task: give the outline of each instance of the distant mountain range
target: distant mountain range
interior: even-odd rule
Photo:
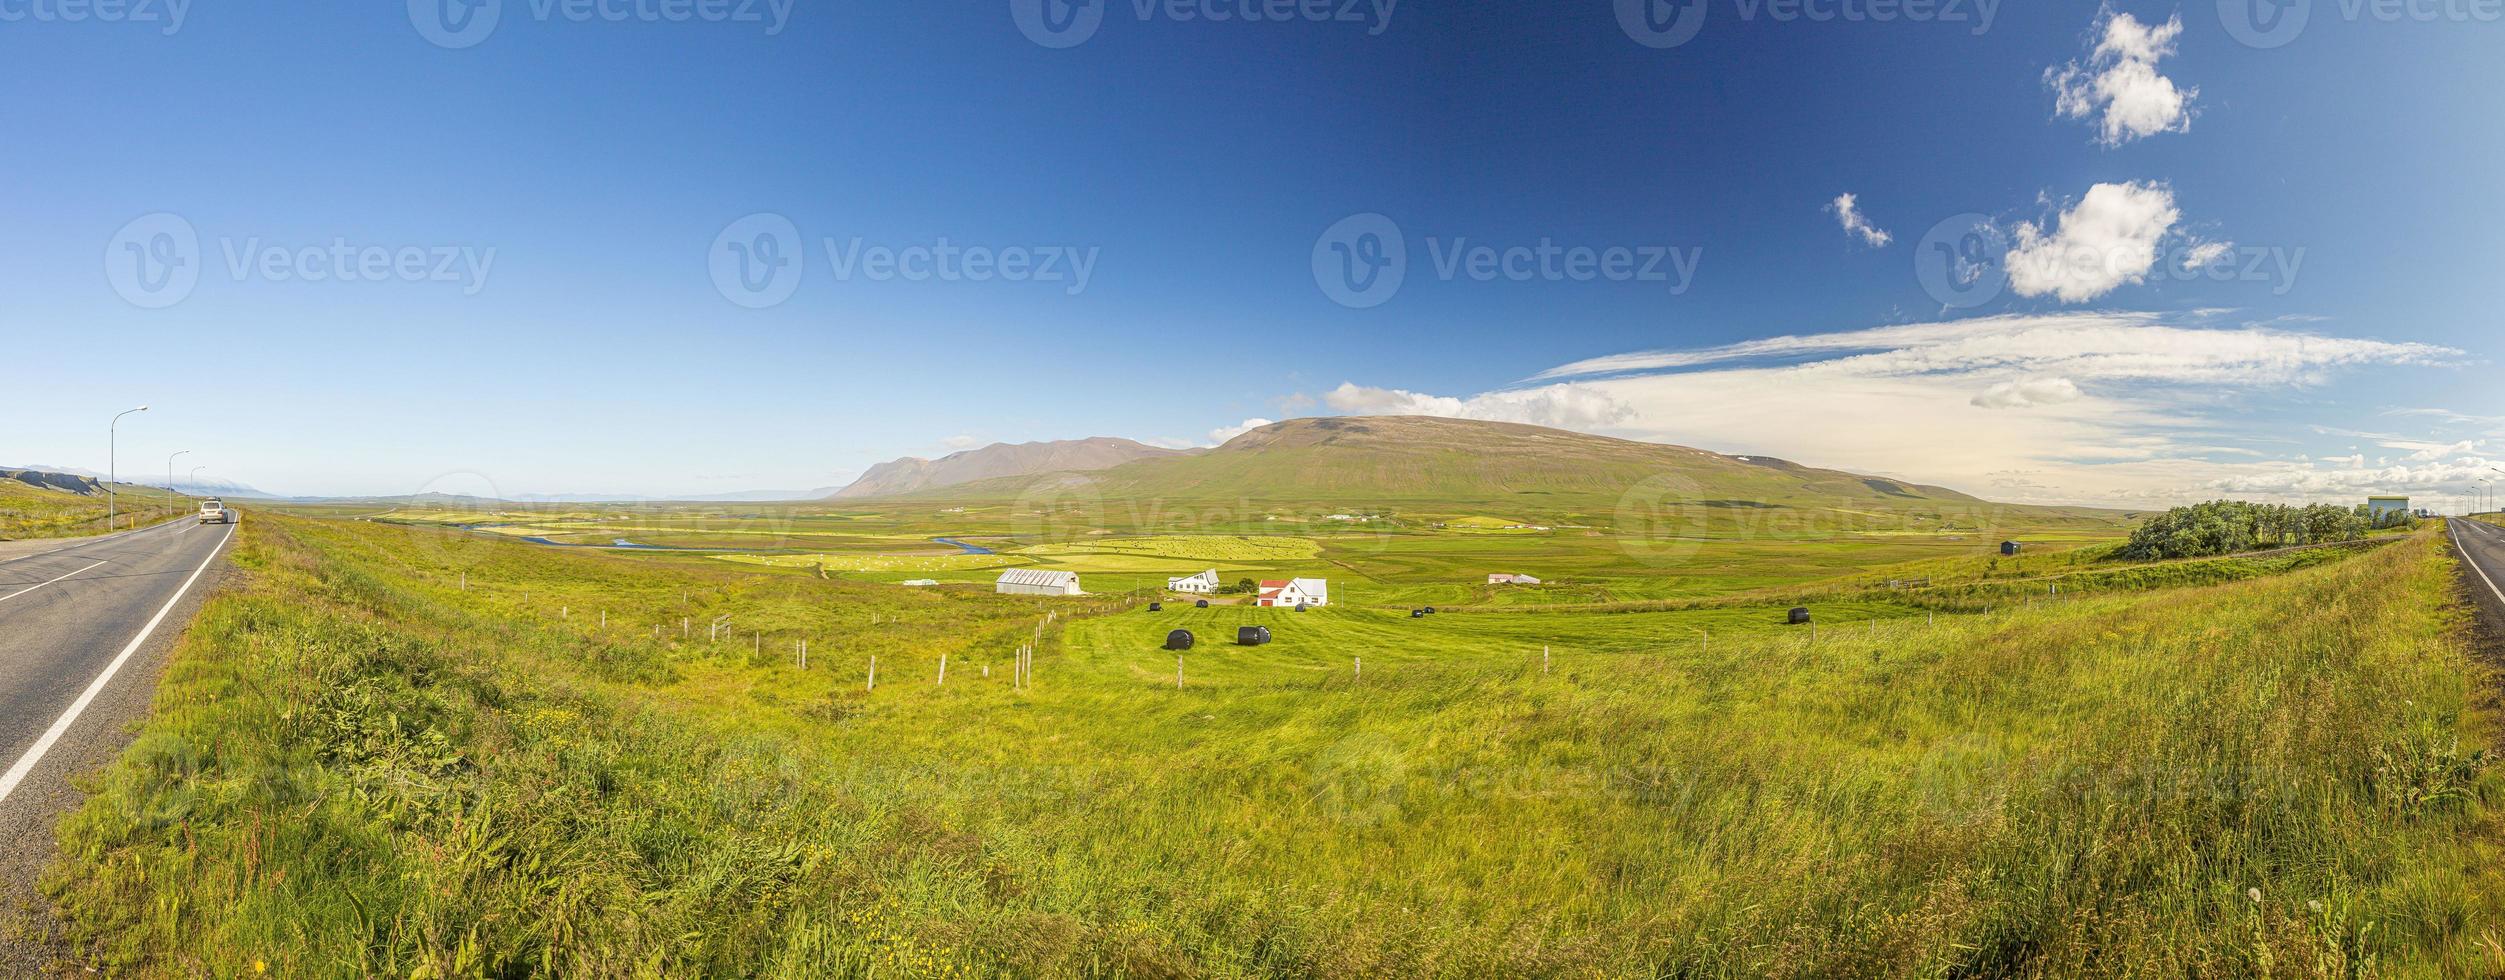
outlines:
[[[42,474],[63,478],[51,488],[67,490],[70,482],[93,484],[104,480],[104,474],[82,468],[35,465],[22,467],[0,467],[0,478],[11,478],[32,484],[37,482],[13,474]],[[173,488],[176,493],[196,496],[269,497],[267,493],[247,485],[234,482],[210,479],[198,481],[177,480]],[[126,472],[121,475],[123,485],[162,486],[160,482],[149,480],[144,473]],[[93,492],[70,490],[68,492]]]
[[[1008,444],[1002,443],[956,453],[935,460],[908,457],[873,466],[857,480],[833,494],[832,499],[856,499],[925,492],[1001,478],[1022,477],[1048,473],[1096,471],[1139,461],[1186,458],[1197,452],[1158,448],[1124,438],[1099,437],[1085,439]]]
[[[932,499],[993,500],[1015,498],[1058,480],[1105,498],[1237,498],[1262,500],[1363,502],[1399,499],[1491,500],[1527,494],[1615,501],[1623,494],[1653,485],[1666,497],[1732,506],[1807,506],[1842,509],[1904,503],[1979,504],[1980,499],[1946,488],[1810,467],[1766,456],[1722,454],[1680,446],[1634,441],[1520,424],[1432,417],[1367,416],[1294,419],[1251,430],[1214,449],[1192,452],[1158,450],[1121,440],[1088,440],[1136,446],[1137,458],[1112,462],[1075,453],[977,451],[989,478],[925,482],[911,490],[879,490]],[[871,472],[914,477],[938,465],[907,459]],[[847,487],[845,498],[873,495]],[[949,475],[969,475],[976,467],[966,466]]]

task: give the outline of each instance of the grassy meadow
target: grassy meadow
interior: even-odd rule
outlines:
[[[163,489],[117,484],[117,515],[108,521],[108,502],[101,493],[77,494],[0,477],[0,540],[74,537],[101,534],[157,522],[197,509],[196,498],[176,495],[169,500]]]
[[[1230,606],[1147,613],[1138,595],[1036,600],[725,562],[697,554],[544,547],[455,529],[278,516],[242,525],[233,580],[185,636],[140,738],[62,828],[63,860],[46,882],[89,966],[115,976],[691,976],[2437,976],[2505,973],[2505,779],[2492,767],[2497,681],[2467,648],[2452,564],[2436,533],[2294,554],[2124,568],[2086,552],[2001,560],[1915,536],[1913,548],[1828,540],[1833,567],[1754,565],[1681,544],[1695,587],[1564,586],[1551,598],[1412,619],[1404,608],[1487,555],[1420,528],[1310,534],[1320,560],[1358,568],[1342,605],[1301,614]],[[1578,552],[1578,535],[1506,532],[1524,571]],[[1029,561],[1157,549],[1087,535]],[[860,532],[926,540],[944,530],[863,518]],[[1269,625],[1278,641],[1255,649],[1227,644],[1236,625]],[[1198,561],[1265,565],[1202,539]],[[1177,627],[1201,639],[1180,661],[1158,645]],[[1779,625],[1797,600],[1817,610],[1815,630]],[[1036,647],[1032,684],[1014,681],[1015,650]]]

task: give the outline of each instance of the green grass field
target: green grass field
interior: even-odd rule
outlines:
[[[1298,614],[1236,607],[1148,613],[1121,599],[1001,598],[973,588],[903,589],[685,556],[532,546],[474,533],[292,517],[243,524],[236,585],[211,602],[176,654],[156,714],[64,829],[62,863],[47,881],[90,965],[114,976],[2467,976],[2505,971],[2494,677],[2471,658],[2451,563],[2432,533],[2363,549],[2122,569],[2081,554],[2000,567],[1973,555],[1940,556],[1931,587],[1945,596],[1852,577],[1894,550],[1767,588],[1812,596],[1816,631],[1779,626],[1786,600],[1748,590],[1780,570],[1735,575],[1685,609],[1485,605],[1418,620],[1369,602]],[[1277,642],[1257,649],[1224,643],[1237,625],[1270,625]],[[2047,579],[2105,575],[2105,584],[2052,600]],[[1015,648],[1037,644],[1032,687],[1011,680]],[[1182,657],[1158,648],[1168,629],[1201,636]],[[1385,546],[1378,561],[1456,568]]]
[[[73,537],[101,534],[154,523],[197,509],[197,499],[178,495],[169,500],[165,492],[155,488],[116,484],[118,514],[108,521],[108,502],[102,493],[81,495],[0,478],[0,540]]]

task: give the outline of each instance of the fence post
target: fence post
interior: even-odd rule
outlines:
[[[874,690],[876,673],[877,658],[874,653],[870,658],[867,684],[865,690]]]
[[[944,652],[940,657],[938,674],[937,685],[944,686],[947,666],[947,656]]]

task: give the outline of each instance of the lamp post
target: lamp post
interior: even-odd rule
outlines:
[[[108,498],[108,530],[113,529],[117,516],[117,496],[112,485],[118,482],[117,459],[118,421],[124,415],[147,411],[149,406],[144,405],[120,413],[114,416],[109,426],[108,480],[105,488]]]
[[[190,452],[189,450],[182,450],[169,455],[167,470],[168,477],[166,485],[168,510],[172,511],[174,506],[173,501],[174,494],[173,485],[173,471],[175,459]]]

